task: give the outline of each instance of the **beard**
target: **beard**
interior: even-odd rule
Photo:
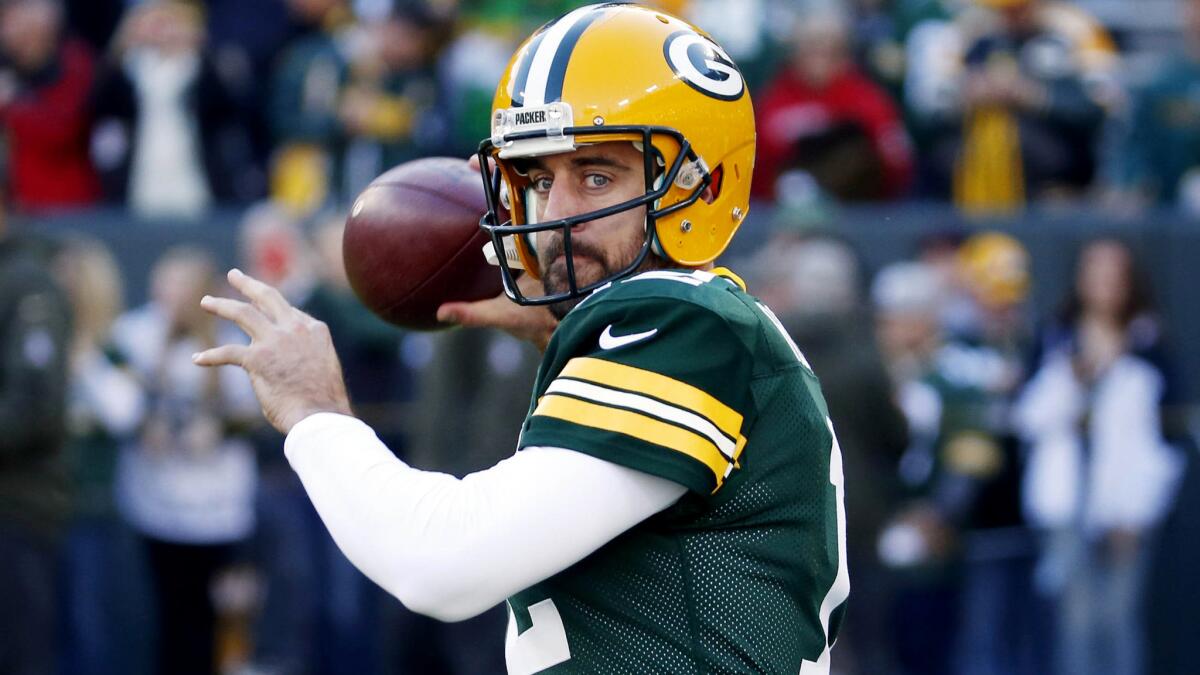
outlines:
[[[637,257],[641,250],[645,240],[635,236],[612,251],[607,251],[577,240],[572,240],[572,252],[575,263],[576,287],[581,288],[611,277],[628,267]],[[550,262],[543,267],[542,281],[544,294],[551,295],[567,292],[570,288],[562,235],[558,232],[552,232],[553,237],[541,258]],[[572,309],[585,299],[587,295],[550,304],[548,308],[554,317],[561,321]],[[650,252],[631,275],[654,269],[663,269],[669,267],[669,263]]]

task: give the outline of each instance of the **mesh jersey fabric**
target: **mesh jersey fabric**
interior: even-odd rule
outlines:
[[[840,503],[840,459],[816,378],[772,314],[745,291],[736,277],[699,271],[659,271],[640,274],[597,291],[562,319],[540,367],[518,448],[542,445],[565,447],[678,482],[690,490],[678,503],[636,526],[575,565],[510,598],[509,668],[552,673],[796,673],[820,660],[835,639],[844,607],[844,595],[831,591],[844,568],[844,509]],[[554,658],[526,659],[555,639],[567,643]],[[552,640],[534,619],[562,624]]]

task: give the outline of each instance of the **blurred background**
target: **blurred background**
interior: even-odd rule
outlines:
[[[832,666],[845,675],[1200,673],[1200,478],[1196,450],[1200,323],[1194,295],[1200,258],[1200,0],[679,0],[654,3],[708,28],[742,67],[754,97],[759,137],[753,210],[725,259],[776,312],[817,369],[845,455],[852,597]],[[503,673],[504,609],[452,626],[410,614],[352,568],[326,534],[238,370],[202,371],[189,364],[193,350],[241,336],[198,310],[198,297],[222,289],[222,271],[236,263],[330,325],[356,408],[405,462],[462,476],[511,453],[539,356],[529,347],[494,331],[403,332],[378,321],[353,298],[340,263],[345,206],[378,173],[412,157],[469,154],[486,133],[493,88],[518,41],[543,22],[582,3],[548,0],[0,0],[0,674]]]

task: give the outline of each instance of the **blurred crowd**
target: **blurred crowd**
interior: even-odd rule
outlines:
[[[1176,372],[1163,340],[1161,317],[1134,248],[1120,239],[1101,236],[1087,240],[1078,253],[1069,291],[1052,314],[1038,317],[1025,306],[1031,281],[1029,253],[1017,240],[999,231],[928,235],[910,258],[882,267],[867,284],[854,250],[834,234],[780,232],[757,258],[758,291],[775,309],[820,376],[846,459],[849,550],[855,601],[840,654],[847,673],[1184,673],[1194,669],[1165,661],[1169,650],[1147,628],[1147,586],[1183,582],[1152,570],[1160,527],[1171,510],[1193,444],[1180,413]]]
[[[344,203],[384,169],[419,155],[468,153],[486,133],[493,88],[517,41],[539,24],[580,3],[564,0],[4,0],[0,9],[0,125],[6,140],[5,186],[14,208],[33,212],[106,203],[126,206],[143,217],[198,218],[214,205],[250,203],[266,197],[300,214]],[[948,200],[973,213],[1012,212],[1031,202],[1095,200],[1129,212],[1160,204],[1200,213],[1200,11],[1193,0],[1147,2],[1150,20],[1107,27],[1081,4],[1050,0],[678,0],[654,3],[709,27],[743,69],[755,97],[760,138],[755,190],[760,199],[853,201]]]
[[[83,233],[46,241],[36,224],[58,212],[110,206],[136,223],[201,222],[216,209],[239,209],[236,263],[330,326],[356,410],[401,458],[419,467],[463,476],[510,455],[539,356],[528,345],[486,330],[407,334],[380,322],[355,300],[341,264],[344,206],[382,170],[417,156],[469,154],[486,134],[495,83],[520,37],[580,2],[539,0],[0,0],[0,126],[6,211],[30,227],[18,230],[0,216],[0,599],[0,673],[162,674],[503,673],[504,608],[460,624],[442,624],[407,612],[353,568],[328,536],[261,415],[242,371],[195,369],[191,353],[244,336],[198,309],[201,295],[223,291],[222,252],[181,239],[157,254],[144,297],[129,308],[127,256]],[[1032,252],[1010,234],[978,224],[934,228],[897,262],[872,270],[836,228],[838,205],[929,200],[954,204],[965,218],[1021,212],[1027,205],[1097,205],[1118,217],[1160,208],[1200,217],[1200,0],[1166,0],[1168,31],[1105,24],[1079,4],[1046,0],[680,0],[653,3],[708,27],[741,66],[754,95],[757,119],[756,209],[773,215],[760,244],[730,262],[778,315],[819,374],[845,457],[852,598],[833,669],[855,675],[1193,673],[1200,664],[1187,639],[1198,617],[1155,609],[1157,596],[1197,597],[1176,534],[1195,454],[1167,324],[1137,242],[1096,234],[1079,249],[1067,293],[1046,313],[1031,306]]]

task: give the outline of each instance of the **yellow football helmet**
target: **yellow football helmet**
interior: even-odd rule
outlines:
[[[489,207],[480,225],[491,234],[494,262],[500,266],[507,295],[521,304],[547,304],[585,295],[597,287],[633,273],[651,252],[684,267],[709,264],[725,249],[747,214],[755,148],[754,114],[744,79],[726,52],[704,31],[662,12],[621,2],[583,6],[542,27],[518,48],[501,79],[494,98],[491,137],[481,142],[479,153]],[[641,197],[606,208],[553,221],[536,222],[533,189],[519,159],[574,151],[582,145],[627,140],[644,152],[645,192]],[[647,208],[646,238],[640,254],[626,269],[584,287],[577,285],[571,256],[567,257],[568,291],[538,298],[526,297],[517,289],[513,269],[520,268],[540,279],[535,242],[537,232],[561,229],[568,252],[572,226],[642,206]],[[509,221],[499,221],[502,207],[512,215]]]
[[[968,288],[982,304],[992,308],[1000,308],[1012,306],[1024,300],[1028,293],[1030,282],[1030,257],[1028,252],[1018,240],[1009,235],[994,231],[985,231],[972,236],[963,243],[958,253],[960,268]]]

